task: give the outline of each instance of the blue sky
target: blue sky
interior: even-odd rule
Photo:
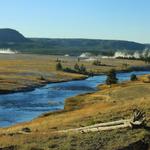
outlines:
[[[145,43],[150,43],[150,0],[0,0],[0,28],[11,28],[15,29],[19,31],[28,37],[38,37],[61,38],[83,38],[106,39],[113,39],[128,40],[140,42]]]

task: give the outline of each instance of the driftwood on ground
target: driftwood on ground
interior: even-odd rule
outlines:
[[[146,120],[145,113],[137,109],[136,109],[133,111],[133,115],[131,119],[121,120],[115,121],[104,123],[97,124],[89,126],[78,128],[72,129],[62,130],[58,132],[79,132],[83,133],[90,132],[102,131],[111,130],[123,128],[129,128],[127,127],[131,128],[140,127],[138,128],[145,126],[146,122]]]

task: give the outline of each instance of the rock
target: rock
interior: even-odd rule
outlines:
[[[23,132],[29,132],[27,133],[31,132],[31,129],[27,127],[23,128],[22,129]]]

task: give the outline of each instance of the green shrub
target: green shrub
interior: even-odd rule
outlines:
[[[67,67],[63,69],[64,72],[75,73],[77,73],[77,71],[71,68]]]
[[[93,65],[97,66],[101,66],[101,61],[97,60],[96,59],[93,63]]]
[[[134,74],[132,74],[130,78],[131,81],[136,81],[137,80],[137,76]]]

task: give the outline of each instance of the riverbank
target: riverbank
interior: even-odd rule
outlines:
[[[18,92],[31,91],[35,89],[36,88],[44,86],[49,83],[65,82],[68,81],[85,79],[87,76],[80,74],[67,73],[59,71],[57,71],[55,67],[57,63],[56,61],[57,57],[57,56],[32,55],[22,54],[4,55],[0,54],[0,83],[1,81],[0,88],[0,94],[6,94]]]
[[[48,84],[56,83],[60,83],[72,81],[77,81],[86,79],[90,76],[82,75],[80,75],[80,74],[75,77],[72,77],[72,74],[70,74],[70,78],[68,79],[60,80],[54,81],[56,80],[49,81],[45,79],[39,80],[35,83],[30,82],[32,83],[29,85],[18,87],[16,87],[12,89],[0,89],[0,94],[9,94],[23,92],[27,92],[32,91],[38,88],[46,86]]]
[[[102,63],[106,65],[102,66],[96,66],[90,61],[80,60],[80,62],[79,63],[76,57],[68,56],[70,57],[60,56],[40,55],[16,54],[8,55],[0,54],[0,83],[1,81],[0,88],[0,94],[5,94],[24,91],[29,91],[34,89],[45,85],[48,83],[64,82],[67,81],[78,80],[85,79],[87,76],[80,74],[67,73],[62,71],[57,71],[56,69],[57,59],[61,60],[62,65],[65,67],[73,68],[76,63],[80,65],[84,64],[89,72],[91,71],[96,75],[102,74],[107,72],[112,68],[117,70],[118,71],[127,70],[126,66],[127,67],[136,66],[147,66],[144,62],[136,60],[130,60],[108,59],[100,59]]]
[[[64,111],[57,112],[53,113],[48,113],[30,122],[18,124],[14,126],[7,128],[0,129],[0,146],[3,147],[11,146],[15,146],[19,149],[24,149],[29,150],[33,148],[42,149],[75,149],[82,150],[84,147],[84,150],[89,149],[110,149],[108,150],[120,148],[126,146],[143,138],[149,133],[148,129],[137,129],[133,130],[129,129],[119,129],[117,130],[97,132],[85,134],[77,133],[58,133],[57,131],[87,126],[105,122],[114,121],[122,119],[126,119],[131,118],[132,110],[137,107],[141,109],[146,112],[148,126],[150,126],[150,113],[149,109],[150,103],[149,99],[150,97],[150,80],[148,75],[144,75],[146,76],[140,77],[138,81],[121,83],[111,87],[104,86],[100,86],[100,90],[93,93],[83,94],[70,98],[65,101],[65,107]],[[30,132],[23,132],[23,128],[28,128]]]

